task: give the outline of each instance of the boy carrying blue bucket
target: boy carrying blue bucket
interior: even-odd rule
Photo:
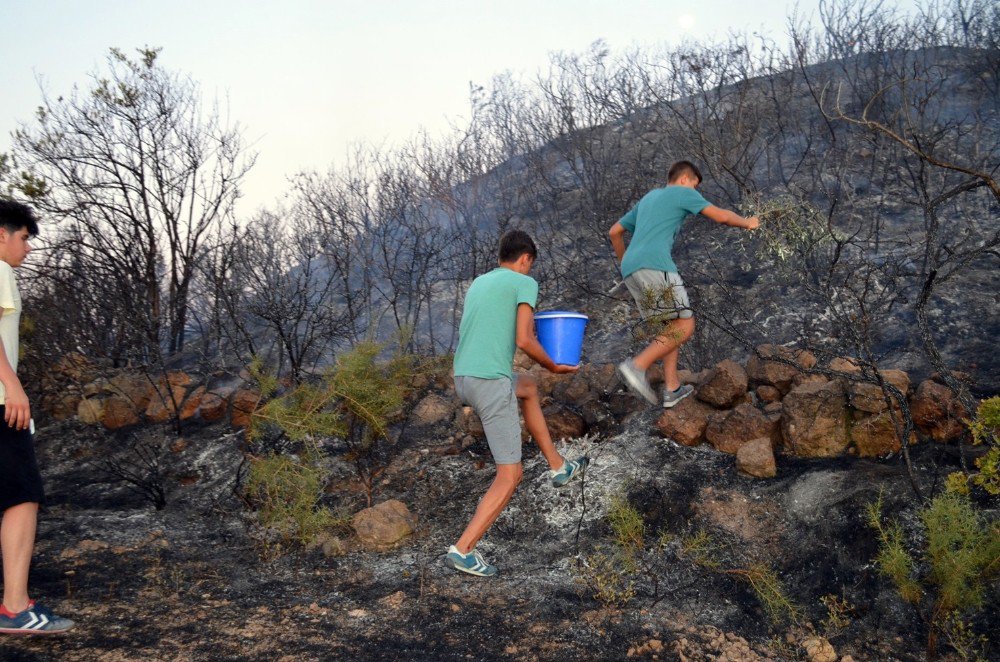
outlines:
[[[512,376],[515,346],[549,371],[558,374],[575,373],[579,367],[556,364],[535,337],[533,313],[537,303],[538,283],[528,275],[537,255],[536,245],[526,232],[515,230],[507,233],[500,240],[499,267],[474,279],[466,295],[454,363],[454,378],[457,393],[462,402],[472,407],[480,417],[497,470],[495,479],[479,503],[472,519],[457,542],[449,548],[445,562],[456,570],[478,576],[493,576],[498,568],[486,562],[475,547],[509,502],[522,477],[519,405],[527,428],[549,465],[553,487],[562,487],[585,472],[589,459],[585,456],[567,461],[556,451],[545,421],[535,380],[529,375]]]
[[[609,236],[620,264],[624,283],[635,300],[643,319],[664,325],[654,340],[637,356],[618,365],[618,372],[631,390],[653,404],[658,402],[645,373],[652,364],[662,359],[664,376],[663,408],[671,408],[693,392],[692,386],[680,384],[677,369],[679,349],[694,333],[694,319],[687,293],[671,254],[673,242],[684,220],[690,215],[701,214],[718,223],[754,230],[760,225],[757,217],[745,218],[733,212],[712,205],[696,190],[702,181],[702,175],[696,166],[689,161],[678,161],[669,168],[667,186],[650,191],[610,229]],[[632,238],[626,250],[624,239],[625,233],[630,233]]]

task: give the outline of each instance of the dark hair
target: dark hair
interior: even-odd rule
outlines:
[[[670,168],[668,172],[668,183],[672,183],[685,174],[691,175],[697,178],[699,184],[704,180],[699,169],[691,161],[683,160],[674,163]]]
[[[27,229],[30,236],[37,236],[39,232],[38,224],[32,209],[25,204],[10,200],[4,200],[0,199],[0,227],[7,229],[11,233],[19,231],[23,228]]]
[[[513,230],[508,232],[501,238],[499,246],[499,261],[505,263],[516,261],[524,254],[528,254],[534,260],[537,256],[537,249],[535,244],[531,238],[526,232],[519,230]]]

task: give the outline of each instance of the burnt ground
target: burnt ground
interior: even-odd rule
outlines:
[[[564,454],[589,453],[594,460],[585,480],[560,491],[550,487],[538,452],[526,445],[525,478],[513,500],[479,548],[502,570],[492,581],[469,577],[445,568],[440,561],[493,476],[484,442],[462,449],[441,429],[409,427],[394,449],[394,461],[380,478],[375,501],[397,497],[409,506],[419,520],[417,533],[396,549],[377,553],[356,548],[342,529],[348,553],[327,558],[320,550],[291,552],[271,559],[238,488],[245,469],[240,436],[216,427],[193,428],[179,441],[162,428],[107,434],[67,422],[40,429],[37,439],[49,495],[32,572],[33,594],[80,625],[63,637],[0,639],[0,658],[7,660],[482,659],[689,659],[807,659],[801,642],[814,633],[828,637],[838,655],[860,660],[919,660],[926,631],[914,609],[904,606],[875,568],[876,539],[864,522],[864,506],[884,491],[887,511],[914,530],[914,500],[900,461],[801,461],[780,457],[778,479],[762,481],[737,476],[733,458],[704,447],[687,449],[649,433],[653,411],[632,418],[625,433],[579,439],[564,447]],[[643,514],[646,534],[628,600],[595,599],[595,556],[613,549],[607,509],[622,497]],[[165,479],[167,506],[159,511],[101,467],[108,457],[123,457],[137,441],[154,450]],[[772,621],[738,571],[762,562],[775,571],[800,616]],[[347,464],[333,459],[330,504],[354,512],[366,504]],[[955,461],[939,446],[915,447],[920,482],[927,487]],[[1000,617],[1000,599],[995,590],[971,625],[986,636]],[[699,531],[709,536],[714,569],[698,562],[688,544]],[[836,624],[821,599],[834,594],[847,606]]]

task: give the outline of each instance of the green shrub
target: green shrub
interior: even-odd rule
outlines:
[[[904,600],[914,605],[920,612],[929,628],[927,647],[928,655],[934,656],[938,636],[958,615],[974,611],[981,606],[985,589],[1000,573],[1000,524],[988,520],[975,511],[968,497],[952,492],[943,492],[919,512],[925,542],[920,553],[923,562],[919,567],[907,545],[901,525],[895,521],[882,523],[883,496],[868,507],[869,525],[879,533],[880,545],[877,561],[881,572],[891,579]]]
[[[1000,396],[995,396],[982,402],[978,407],[976,417],[969,425],[974,444],[988,444],[990,447],[986,454],[975,461],[979,472],[971,477],[973,483],[981,487],[988,493],[995,496],[1000,495]]]
[[[282,455],[271,455],[265,458],[254,458],[251,463],[247,485],[247,495],[258,508],[260,523],[266,529],[278,535],[276,545],[267,549],[276,556],[283,548],[308,545],[319,533],[335,524],[335,519],[331,511],[319,503],[327,476],[318,462],[318,456],[315,450],[308,450],[299,458]]]
[[[268,427],[276,427],[291,439],[298,441],[314,438],[335,438],[343,440],[347,448],[345,458],[353,464],[357,475],[365,488],[369,506],[372,501],[374,480],[383,466],[382,443],[388,440],[390,423],[402,413],[402,405],[416,374],[422,366],[419,360],[411,354],[399,353],[384,362],[377,361],[385,346],[363,341],[339,357],[335,365],[325,373],[321,382],[300,384],[287,393],[270,401],[255,412],[251,420],[251,437],[257,436]],[[268,378],[258,378],[262,392],[276,384]],[[437,370],[436,364],[431,364],[431,369]]]

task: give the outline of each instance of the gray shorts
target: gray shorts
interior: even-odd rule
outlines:
[[[682,280],[677,272],[666,272],[649,269],[640,269],[625,278],[624,283],[636,302],[643,320],[654,316],[660,320],[686,319],[693,317],[693,311],[690,306],[690,301]]]
[[[472,407],[480,417],[488,443],[496,464],[518,464],[521,460],[522,454],[521,429],[518,404],[513,383],[509,378],[486,379],[469,376],[454,376],[456,392],[462,402]]]

